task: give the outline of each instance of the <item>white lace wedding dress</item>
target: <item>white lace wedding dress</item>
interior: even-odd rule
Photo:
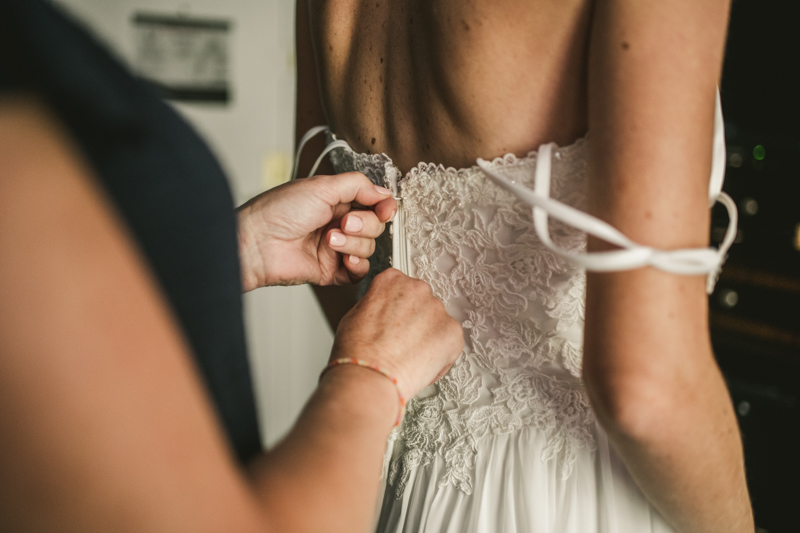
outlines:
[[[580,378],[585,284],[585,273],[547,249],[534,234],[530,207],[493,183],[478,166],[460,170],[422,163],[397,181],[403,212],[408,274],[428,282],[452,316],[462,323],[466,343],[462,357],[445,377],[409,403],[404,423],[396,432],[378,531],[418,533],[578,533],[665,532],[671,530],[639,491],[595,420]],[[554,151],[550,196],[585,211],[587,140]],[[336,172],[359,170],[380,185],[393,185],[399,173],[387,156],[358,154],[344,146],[330,153]],[[521,158],[510,155],[491,161],[492,168],[532,188],[537,153]],[[577,251],[585,248],[585,234],[554,222],[550,233],[560,247]]]
[[[521,158],[510,155],[460,170],[422,162],[403,176],[385,154],[358,154],[328,132],[328,148],[336,172],[360,171],[376,183],[393,188],[401,206],[393,226],[393,240],[379,239],[377,254],[371,259],[372,275],[392,265],[429,283],[450,314],[463,325],[465,352],[445,377],[409,402],[403,424],[392,434],[385,464],[385,490],[377,527],[379,533],[659,533],[673,531],[638,489],[594,416],[581,380],[581,355],[585,294],[585,272],[566,257],[585,250],[585,233],[555,221],[549,225],[549,247],[537,236],[530,206],[488,178],[491,173],[533,190],[538,158],[549,155],[549,197],[585,212],[586,204],[588,141],[584,138],[565,148],[551,147]],[[725,158],[719,106],[710,196],[719,199]],[[735,232],[735,209],[730,201],[732,224],[722,250],[705,250],[711,263],[722,258]],[[697,267],[683,251],[676,268]],[[662,265],[674,259],[654,250]],[[327,129],[320,127],[310,131],[306,138]]]

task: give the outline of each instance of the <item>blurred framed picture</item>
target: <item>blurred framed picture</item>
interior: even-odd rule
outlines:
[[[231,89],[229,79],[229,39],[231,24],[226,20],[138,13],[133,16],[135,38],[134,67],[137,73],[156,87],[168,99],[183,101],[225,103],[231,100]]]

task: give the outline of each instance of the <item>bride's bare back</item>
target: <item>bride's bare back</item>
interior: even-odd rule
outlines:
[[[423,160],[458,167],[473,165],[476,156],[491,157],[510,152],[523,155],[543,142],[570,143],[586,132],[586,62],[591,2],[587,0],[541,0],[530,2],[483,0],[418,0],[397,2],[389,0],[311,0],[309,16],[323,105],[332,131],[349,142],[356,151],[388,153],[403,171]]]

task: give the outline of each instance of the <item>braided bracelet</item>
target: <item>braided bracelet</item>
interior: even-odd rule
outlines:
[[[360,359],[350,358],[340,358],[331,362],[325,367],[320,375],[320,379],[331,369],[337,366],[344,365],[357,365],[377,372],[389,379],[394,385],[397,391],[400,404],[398,416],[394,427],[400,426],[405,410],[406,400],[399,385],[398,380],[387,371],[376,365]]]

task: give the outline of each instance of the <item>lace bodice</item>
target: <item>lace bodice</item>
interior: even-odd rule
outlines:
[[[450,483],[471,494],[477,441],[489,434],[507,433],[530,428],[546,433],[548,443],[541,460],[556,462],[563,477],[569,477],[577,450],[595,448],[594,419],[580,377],[585,284],[585,273],[544,247],[533,230],[530,207],[490,181],[479,167],[457,170],[423,162],[400,178],[398,188],[404,211],[404,230],[410,274],[427,282],[464,329],[465,348],[461,358],[444,378],[409,403],[406,419],[397,436],[401,450],[391,464],[390,479],[400,497],[412,467],[430,462],[437,452],[445,459],[446,471],[440,483]],[[554,152],[551,185],[551,197],[577,208],[585,209],[587,141],[583,139]],[[358,154],[344,147],[330,153],[336,172],[358,170],[385,187],[389,178],[400,174],[386,155]],[[537,153],[522,157],[507,155],[490,162],[493,169],[521,184],[532,187]],[[552,239],[563,249],[578,251],[585,249],[585,235],[555,221],[551,225]],[[387,268],[390,244],[385,238],[379,242],[378,260],[373,262],[373,271]]]

